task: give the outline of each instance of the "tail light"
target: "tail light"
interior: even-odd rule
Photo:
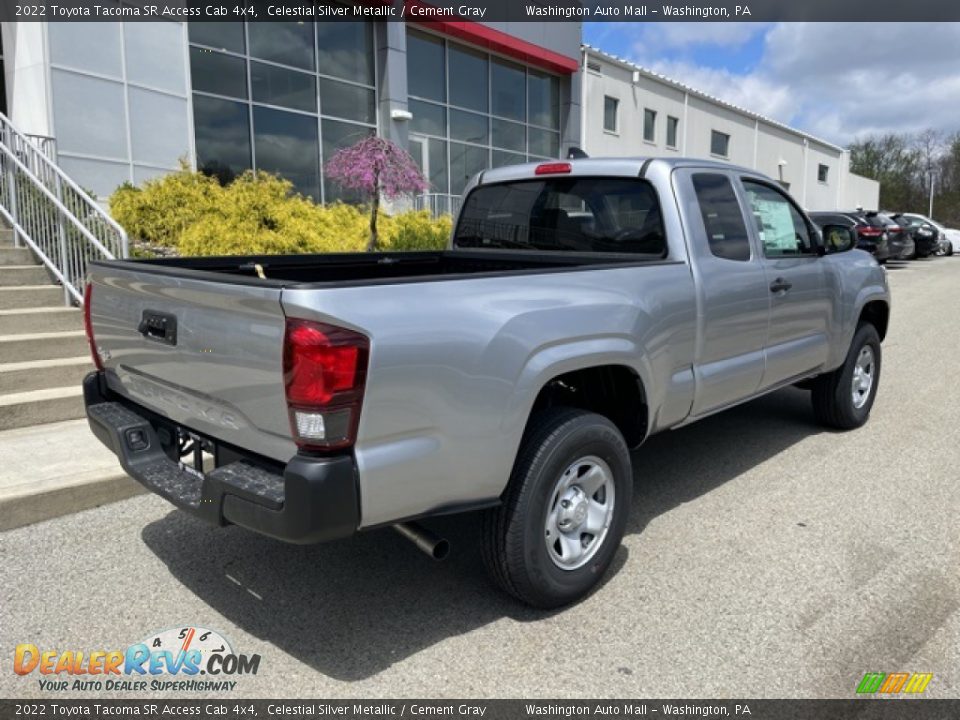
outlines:
[[[882,229],[869,226],[858,226],[857,229],[858,235],[863,238],[877,239],[884,233]]]
[[[535,175],[560,174],[570,173],[572,169],[571,163],[557,162],[555,163],[547,163],[539,164],[535,169]]]
[[[88,279],[84,291],[83,312],[85,333],[88,341],[89,347],[93,362],[97,370],[101,371],[104,369],[97,349],[93,331],[91,316],[92,290],[93,286],[92,282]]]
[[[307,450],[328,450],[349,447],[355,443],[365,382],[369,351],[369,339],[360,333],[326,324],[298,319],[287,319],[283,352],[284,383],[292,433],[297,446]]]
[[[901,227],[897,225],[889,225],[891,226],[887,226],[887,231],[890,233],[895,234],[901,232]]]

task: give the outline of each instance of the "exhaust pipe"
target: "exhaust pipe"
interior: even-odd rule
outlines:
[[[396,524],[392,526],[399,534],[410,541],[420,550],[437,561],[445,559],[449,553],[450,546],[448,541],[417,523],[406,522]]]

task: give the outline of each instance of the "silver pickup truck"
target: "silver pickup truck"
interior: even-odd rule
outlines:
[[[652,159],[583,159],[486,170],[470,182],[446,252],[108,261],[93,263],[86,293],[87,330],[98,371],[86,377],[84,388],[90,427],[133,478],[182,509],[218,525],[235,524],[288,542],[313,543],[391,525],[437,556],[446,545],[415,521],[429,516],[482,510],[482,556],[498,586],[530,605],[553,608],[579,599],[599,581],[620,544],[631,507],[631,451],[654,433],[680,426],[793,383],[810,390],[815,418],[834,429],[853,429],[866,422],[877,392],[890,300],[885,273],[842,226],[817,228],[779,185],[753,171],[715,162]]]

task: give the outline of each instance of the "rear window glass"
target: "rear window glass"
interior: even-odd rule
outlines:
[[[465,200],[454,237],[455,247],[468,248],[639,254],[660,257],[666,254],[665,234],[656,193],[649,183],[641,179],[623,178],[561,177],[538,180],[525,180],[478,187]]]

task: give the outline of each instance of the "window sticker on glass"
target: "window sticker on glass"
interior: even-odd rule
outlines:
[[[756,221],[760,239],[767,253],[796,253],[798,249],[798,239],[789,203],[774,197],[763,197],[758,193],[752,190],[748,190],[748,194]]]

